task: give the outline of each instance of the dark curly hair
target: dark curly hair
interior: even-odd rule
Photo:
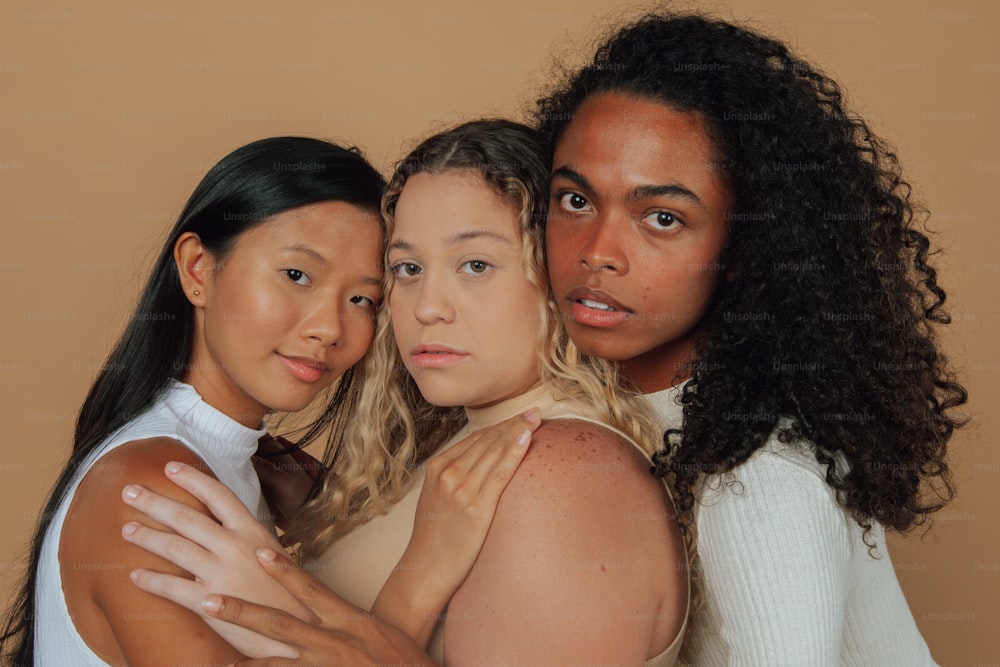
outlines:
[[[701,118],[707,126],[722,176],[733,194],[728,240],[721,259],[726,275],[707,315],[707,334],[698,344],[699,358],[683,391],[684,429],[664,434],[665,449],[655,456],[654,473],[669,478],[676,489],[678,509],[690,516],[702,476],[729,473],[762,447],[776,429],[781,441],[809,443],[839,501],[864,530],[864,540],[874,555],[873,522],[901,532],[919,525],[955,495],[945,455],[953,431],[965,421],[952,410],[968,399],[939,348],[934,329],[950,321],[942,306],[946,298],[928,261],[930,243],[914,222],[918,212],[894,151],[845,108],[838,83],[791,53],[783,43],[728,23],[696,15],[654,14],[627,25],[598,47],[593,62],[567,76],[555,92],[537,102],[536,120],[548,143],[549,158],[580,105],[591,95],[615,91],[654,101]]]

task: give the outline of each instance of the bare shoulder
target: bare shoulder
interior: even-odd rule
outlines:
[[[169,481],[163,472],[164,464],[173,460],[204,468],[205,464],[194,452],[177,440],[165,436],[133,441],[119,446],[99,458],[87,471],[71,500],[59,540],[59,560],[65,600],[76,629],[87,644],[106,662],[136,665],[162,664],[184,656],[228,660],[239,656],[222,639],[210,631],[200,618],[168,601],[145,593],[131,584],[129,573],[138,567],[191,578],[189,574],[163,559],[124,541],[120,533],[127,522],[136,521],[158,528],[165,528],[136,512],[122,501],[122,489],[129,484],[138,484],[190,506],[192,510],[207,513],[207,509],[195,498]],[[190,643],[182,647],[171,641],[176,636],[191,637]]]
[[[511,485],[521,492],[530,494],[532,501],[536,500],[534,493],[541,493],[550,499],[556,496],[568,501],[607,502],[623,507],[635,502],[661,504],[664,494],[662,482],[650,473],[650,463],[640,451],[620,434],[599,424],[577,419],[558,419],[544,422],[533,436],[531,447]]]
[[[122,501],[123,488],[130,484],[138,484],[206,513],[206,508],[190,494],[169,481],[163,470],[166,463],[175,460],[207,470],[207,466],[193,451],[177,440],[165,436],[128,442],[115,448],[95,461],[86,472],[71,501],[60,541],[60,552],[68,554],[80,552],[91,553],[98,549],[104,554],[137,553],[135,548],[121,540],[120,531],[127,521],[137,521],[162,529],[164,528],[146,517],[139,515]]]
[[[161,478],[166,481],[163,474],[163,466],[168,462],[174,460],[200,467],[205,472],[208,468],[197,454],[178,440],[168,437],[155,437],[128,442],[117,447],[101,457],[87,472],[84,483],[91,482],[96,480],[127,479],[127,483],[135,483],[158,482]]]
[[[96,554],[112,555],[133,552],[134,548],[120,539],[121,527],[128,521],[138,520],[149,525],[157,525],[149,519],[139,516],[121,500],[121,495],[125,485],[138,484],[203,511],[201,504],[189,494],[169,481],[163,471],[164,465],[172,459],[205,469],[203,461],[190,449],[177,440],[165,436],[129,442],[119,446],[102,456],[87,470],[70,503],[60,541],[60,552],[65,555]],[[107,581],[105,576],[87,577],[98,581]]]
[[[687,598],[686,556],[670,500],[660,480],[651,475],[649,462],[635,446],[617,432],[586,420],[560,419],[546,422],[533,434],[531,448],[503,494],[475,566],[450,603],[445,633],[447,654],[458,663],[488,660],[513,664],[638,664],[667,647],[683,623]]]

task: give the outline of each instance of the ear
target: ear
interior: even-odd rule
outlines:
[[[179,274],[181,285],[189,302],[196,307],[204,307],[206,299],[206,287],[213,260],[202,244],[199,236],[192,232],[185,232],[179,237],[174,246],[174,258]]]

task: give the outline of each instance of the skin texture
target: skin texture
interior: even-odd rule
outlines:
[[[536,353],[532,344],[537,334],[537,308],[541,296],[524,274],[521,263],[521,244],[517,213],[493,191],[477,173],[459,171],[420,173],[409,178],[398,200],[388,259],[396,281],[389,298],[394,332],[403,361],[426,399],[436,405],[482,407],[521,394],[539,382]],[[440,368],[427,368],[410,353],[423,344],[440,344],[464,354],[456,363]]]
[[[714,168],[711,144],[703,122],[698,117],[676,111],[665,105],[619,93],[596,94],[583,103],[556,146],[546,244],[551,285],[571,339],[586,353],[621,362],[624,374],[646,392],[667,388],[688,376],[704,314],[724,273],[718,262],[726,239],[727,216],[732,204],[728,189]],[[593,290],[589,298],[598,301],[614,300],[627,315],[619,322],[599,324],[593,321],[615,315],[582,305],[572,292],[579,289]]]
[[[195,234],[184,234],[174,248],[183,286],[196,310],[196,339],[186,381],[196,386],[206,401],[254,429],[269,410],[297,411],[308,405],[322,387],[328,386],[367,351],[373,334],[375,306],[381,298],[378,223],[374,215],[343,202],[324,202],[284,212],[242,234],[231,254],[220,262],[206,252]],[[287,365],[295,362],[320,369],[306,381],[296,376]]]
[[[648,473],[648,462],[620,437],[598,425],[572,420],[546,421],[536,434],[531,451],[500,501],[493,524],[471,574],[450,602],[445,629],[445,653],[452,664],[578,665],[583,664],[640,665],[667,647],[685,619],[687,576],[683,542],[661,483]]]
[[[257,428],[264,413],[272,409],[300,410],[363,355],[371,341],[373,305],[378,301],[379,227],[375,217],[343,203],[321,203],[282,213],[242,235],[222,265],[205,252],[195,234],[181,235],[174,248],[181,281],[196,312],[193,351],[185,379],[212,406],[245,425]],[[140,484],[203,513],[206,509],[194,497],[171,484],[161,475],[165,462],[174,460],[203,467],[203,462],[182,444],[167,437],[126,443],[105,456],[87,473],[74,497],[60,538],[59,553],[67,605],[84,641],[110,664],[149,665],[232,659],[240,655],[193,613],[134,588],[127,575],[132,569],[147,568],[183,574],[166,561],[122,541],[122,525],[139,517],[121,503],[121,490],[127,483]],[[314,358],[324,371],[307,371],[305,379],[290,371],[281,358]],[[272,587],[247,593],[271,593],[302,615],[307,613],[286,594]],[[342,253],[342,243],[351,243],[352,253]]]

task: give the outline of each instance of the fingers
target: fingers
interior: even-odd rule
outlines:
[[[184,537],[174,534],[166,533],[142,525],[136,522],[129,522],[122,527],[122,536],[126,541],[174,563],[179,567],[189,572],[200,572],[209,567],[214,558],[212,554]]]
[[[257,549],[258,561],[270,575],[328,626],[333,627],[348,627],[351,622],[366,613],[338,596],[319,580],[298,567],[284,555],[265,547]]]
[[[477,490],[477,498],[494,506],[507,485],[513,477],[528,451],[530,442],[530,434],[525,433],[514,445],[503,443],[491,443],[484,451],[473,467],[467,473],[468,481]]]
[[[172,575],[164,574],[142,569],[131,571],[130,576],[132,583],[142,590],[169,600],[196,613],[202,613],[202,603],[207,592],[204,586],[195,581]]]
[[[208,507],[209,511],[227,527],[238,527],[257,520],[230,489],[214,478],[182,463],[168,462],[164,469],[168,479],[190,493]]]
[[[499,495],[513,476],[518,466],[526,453],[533,432],[540,423],[538,411],[534,410],[472,433],[465,441],[447,451],[445,455],[460,450],[448,458],[443,457],[436,462],[433,458],[429,466],[429,474],[441,478],[446,488],[464,487],[473,499],[485,491]]]
[[[530,436],[541,424],[540,413],[537,408],[532,408],[524,413],[507,419],[485,428],[475,431],[459,442],[444,452],[432,458],[431,461],[438,461],[438,465],[441,466],[464,456],[467,452],[481,448],[484,444],[499,442],[513,444],[530,442]],[[478,455],[466,461],[468,468],[473,465]],[[524,440],[524,433],[528,433],[528,440]]]
[[[258,605],[238,598],[214,594],[201,599],[201,610],[209,616],[238,625],[288,645],[297,651],[310,637],[314,636],[317,628],[313,625],[275,608]]]
[[[184,504],[165,497],[140,485],[127,485],[122,492],[122,498],[124,502],[154,520],[168,527],[173,531],[203,545],[214,536],[218,537],[224,529],[210,517]]]

